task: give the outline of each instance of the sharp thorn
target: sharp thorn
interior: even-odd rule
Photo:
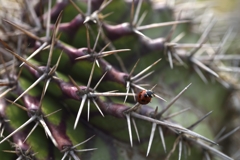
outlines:
[[[133,80],[137,79],[137,78],[148,70],[159,62],[161,59],[159,59],[152,64],[139,73],[130,79]]]
[[[74,125],[74,129],[76,129],[80,116],[86,100],[87,99],[87,95],[85,93],[82,98],[81,104],[79,109],[78,112]]]
[[[96,101],[94,100],[96,99],[92,99],[92,100],[94,103],[96,107],[103,117],[104,117],[104,115],[101,110]]]
[[[87,105],[88,105],[87,118],[87,119],[89,123],[90,111],[90,99],[88,99]]]
[[[136,123],[134,118],[131,118],[135,131],[139,142],[140,142],[140,138],[139,133],[137,128]]]
[[[152,125],[151,133],[149,141],[148,146],[146,157],[147,157],[150,151],[150,150],[154,136],[157,125],[158,124],[154,123]]]
[[[80,152],[93,151],[99,149],[97,148],[90,148],[92,149],[87,149],[75,150],[75,152]]]
[[[126,118],[127,118],[127,122],[129,134],[130,142],[132,148],[133,145],[132,134],[131,127],[130,114],[125,114]]]
[[[34,87],[41,81],[46,77],[46,74],[44,74],[40,77],[30,86],[19,96],[14,100],[14,103],[22,97],[30,90]]]
[[[42,49],[46,47],[48,43],[46,42],[45,42],[37,49],[27,58],[26,57],[26,61],[30,60],[30,59],[40,52],[42,50],[44,50]],[[22,67],[25,63],[26,62],[22,62],[20,66],[18,67]]]
[[[124,101],[124,105],[127,99],[128,95],[128,94],[130,90],[131,86],[130,88],[130,81],[127,81],[126,86],[126,92],[127,90],[126,95]]]
[[[72,149],[76,148],[81,145],[87,142],[92,139],[95,135],[92,136],[84,141],[70,148]]]
[[[95,67],[95,60],[94,60],[92,68],[90,74],[87,86],[87,90],[86,88],[87,92],[89,88],[92,80],[93,74]]]
[[[39,121],[42,125],[45,131],[48,135],[52,141],[55,146],[57,147],[58,145],[52,134],[44,120],[42,118],[38,118]]]
[[[136,11],[134,17],[132,24],[135,25],[137,24],[135,23],[137,23],[140,12],[140,11],[142,4],[142,0],[139,0],[138,3]]]
[[[218,139],[217,140],[218,143],[222,141],[228,137],[233,134],[240,129],[240,125],[239,127],[237,127],[228,133]]]
[[[131,77],[136,67],[140,60],[139,58],[136,63],[134,65],[130,73],[129,74],[129,79]]]
[[[32,133],[36,128],[38,126],[39,122],[36,122],[36,123],[32,129],[26,137],[22,143],[25,143],[26,141]]]
[[[93,89],[95,91],[99,85],[100,83],[103,79],[104,78],[108,71],[106,71],[99,80]],[[96,60],[96,62],[97,62],[97,61]]]
[[[62,110],[63,109],[59,109],[51,113],[44,116],[46,118]]]
[[[166,146],[164,136],[162,129],[162,127],[161,126],[157,127],[159,128],[159,132],[162,143],[165,154],[166,152]]]
[[[160,113],[159,112],[157,116],[160,117],[161,117],[161,115],[165,112],[175,103],[178,98],[179,100],[179,98],[188,88],[192,83],[191,83],[183,89],[177,96],[173,98],[169,104],[164,108],[166,109],[163,109]]]
[[[24,127],[26,126],[30,123],[34,121],[37,117],[36,116],[32,116],[30,119],[23,124],[10,134],[3,139],[0,143],[1,144],[12,136]]]
[[[178,160],[181,160],[182,152],[182,139],[180,137],[179,146],[179,153]]]
[[[211,111],[209,112],[196,122],[188,127],[186,128],[190,130],[191,130],[195,127],[206,118],[214,111]]]

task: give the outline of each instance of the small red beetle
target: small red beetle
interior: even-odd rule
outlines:
[[[149,90],[145,90],[141,91],[138,95],[137,99],[138,101],[138,103],[143,104],[148,104],[151,100],[154,95],[153,91]]]

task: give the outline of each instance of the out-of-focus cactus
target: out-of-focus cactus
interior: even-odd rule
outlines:
[[[109,1],[97,0],[79,1],[67,0],[49,1],[41,0],[34,2],[25,0],[17,3],[20,7],[18,18],[4,13],[1,20],[1,28],[3,37],[0,41],[1,62],[0,123],[1,139],[0,143],[1,159],[38,159],[42,160],[51,159],[83,159],[112,160],[123,159],[234,159],[239,158],[238,151],[240,144],[238,139],[231,135],[238,135],[239,123],[233,120],[238,120],[239,111],[237,101],[238,89],[237,82],[225,78],[224,71],[239,71],[238,68],[227,67],[226,59],[231,61],[239,59],[237,55],[225,54],[227,44],[232,38],[233,29],[226,31],[221,31],[217,34],[218,40],[214,35],[218,21],[202,11],[203,5],[208,2],[194,2],[191,8],[183,6],[191,3],[164,3],[152,1],[135,0],[131,1],[127,0]],[[140,96],[151,99],[149,103],[143,104],[138,100]],[[139,91],[152,91],[153,95],[139,95]]]

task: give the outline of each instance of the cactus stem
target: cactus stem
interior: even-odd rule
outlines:
[[[191,125],[188,127],[187,128],[191,130],[194,128],[201,122],[206,118],[213,112],[211,111],[209,112],[196,122]]]

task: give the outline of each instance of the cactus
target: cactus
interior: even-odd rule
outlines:
[[[26,0],[21,3],[19,20],[9,15],[2,19],[1,27],[3,32],[4,38],[0,40],[1,61],[0,128],[0,137],[1,159],[38,159],[42,160],[53,159],[96,159],[100,160],[113,159],[196,159],[236,159],[240,156],[236,154],[239,147],[238,139],[234,137],[239,131],[238,123],[234,122],[238,114],[236,105],[232,103],[238,94],[237,83],[224,78],[223,71],[235,69],[230,67],[225,67],[224,57],[233,60],[239,57],[235,55],[225,55],[226,42],[230,40],[232,34],[231,30],[220,33],[221,40],[214,40],[213,44],[210,36],[216,26],[216,20],[208,17],[205,24],[193,19],[195,15],[187,15],[183,6],[166,5],[151,1],[135,0],[131,1],[125,0],[99,0],[77,1],[70,0],[46,1],[41,0],[34,4]],[[151,90],[154,94],[149,103],[142,105],[138,99],[139,91]],[[205,14],[196,5],[188,12]],[[200,26],[196,32],[192,31],[196,26]]]

